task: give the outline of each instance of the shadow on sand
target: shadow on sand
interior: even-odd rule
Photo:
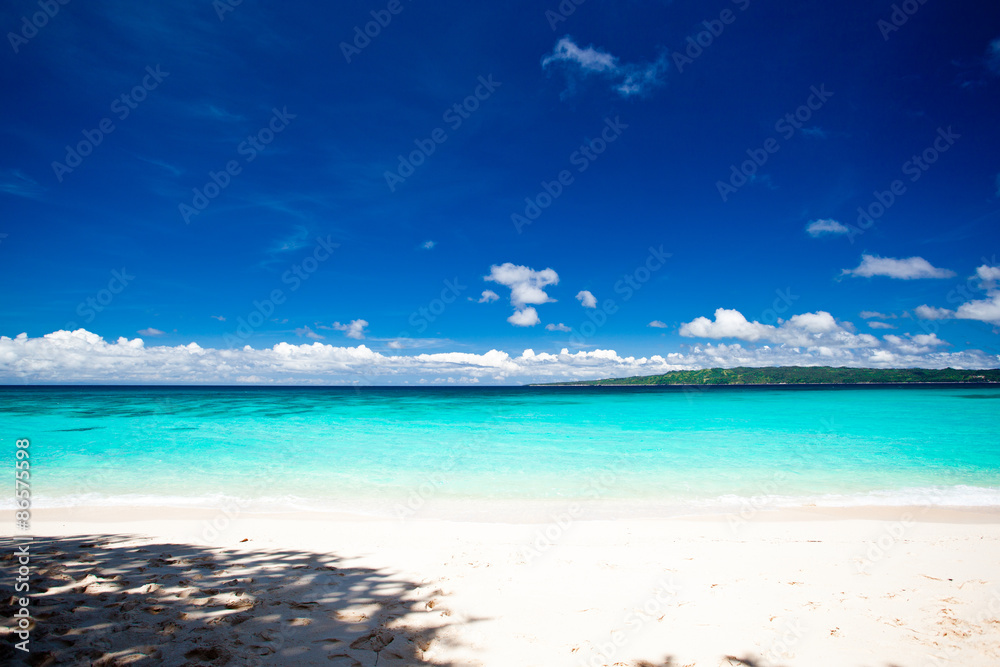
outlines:
[[[10,613],[4,623],[0,663],[22,662],[31,665],[328,665],[338,667],[397,667],[403,665],[432,665],[424,655],[448,623],[444,613],[435,610],[438,592],[386,572],[350,566],[335,555],[286,550],[225,549],[184,544],[150,543],[126,535],[92,535],[35,539],[30,543],[32,620],[29,655],[13,648],[18,639],[10,635]],[[13,540],[0,540],[2,569],[12,573],[18,567]]]

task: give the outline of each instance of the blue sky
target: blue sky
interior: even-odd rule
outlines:
[[[648,373],[684,367],[797,363],[878,366],[998,366],[1000,215],[1000,8],[976,1],[914,3],[895,12],[892,3],[616,2],[557,3],[307,2],[42,3],[11,1],[0,11],[3,45],[0,175],[0,379],[7,381],[488,382]]]

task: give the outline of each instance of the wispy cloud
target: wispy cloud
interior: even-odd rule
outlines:
[[[827,131],[820,127],[816,126],[810,127],[804,127],[799,131],[805,136],[810,136],[818,138],[826,138],[830,135]]]
[[[161,168],[169,172],[174,176],[178,176],[182,174],[182,170],[161,160],[146,157],[138,155],[136,155],[137,159],[147,163]]]
[[[294,232],[279,238],[273,242],[267,251],[270,255],[295,251],[308,245],[309,231],[305,226],[296,226]]]
[[[883,276],[901,280],[924,279],[938,279],[954,277],[956,275],[954,271],[934,267],[926,260],[920,257],[914,257],[899,259],[863,254],[861,264],[854,269],[843,269],[841,276],[867,277]]]
[[[837,235],[849,233],[849,228],[837,221],[830,219],[818,219],[808,223],[806,230],[809,235],[815,238],[825,235]]]
[[[319,326],[319,328],[326,328],[344,332],[345,336],[349,338],[360,340],[366,338],[366,333],[365,329],[370,323],[363,319],[355,319],[346,324],[342,324],[339,322],[334,322],[332,327],[327,327]]]
[[[297,328],[293,331],[296,335],[308,338],[315,340],[321,340],[325,339],[325,337],[315,332],[308,326],[303,326],[305,327]]]
[[[0,192],[11,195],[32,199],[39,199],[44,191],[44,188],[38,184],[35,180],[28,176],[18,169],[7,169],[0,172]]]
[[[556,42],[552,52],[542,59],[542,66],[546,71],[557,67],[566,75],[567,89],[563,95],[575,93],[577,81],[596,76],[603,78],[610,82],[613,90],[623,97],[644,96],[656,87],[661,86],[668,65],[667,54],[663,52],[653,63],[620,63],[618,58],[607,52],[593,46],[579,47],[571,36],[567,35]]]
[[[165,333],[164,331],[151,327],[137,331],[137,333],[143,336],[152,337],[164,335]]]
[[[491,290],[484,290],[481,295],[481,296],[477,301],[477,303],[488,303],[494,301],[499,300],[499,295],[495,292]],[[470,301],[476,300],[469,296]]]
[[[555,324],[551,323],[545,326],[545,329],[549,331],[567,332],[567,333],[571,331],[571,328],[562,323]]]
[[[433,249],[437,245],[437,241],[429,240],[422,243],[421,246],[422,249],[429,250]]]
[[[201,113],[206,116],[220,121],[229,122],[237,122],[247,120],[244,116],[238,114],[234,114],[227,111],[219,106],[212,104],[207,104]]]
[[[646,326],[653,328],[668,328],[667,324],[659,320],[653,320]]]

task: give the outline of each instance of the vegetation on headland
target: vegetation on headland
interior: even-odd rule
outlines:
[[[770,385],[793,384],[901,384],[924,383],[1000,383],[1000,369],[971,370],[943,369],[886,369],[823,367],[793,367],[738,368],[726,369],[718,368],[687,371],[674,371],[659,375],[641,376],[584,381],[549,383],[534,386],[667,385]]]

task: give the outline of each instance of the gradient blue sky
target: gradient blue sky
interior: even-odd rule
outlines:
[[[193,380],[194,370],[171,376],[167,361],[142,357],[130,371],[115,370],[114,340],[141,338],[147,355],[192,344],[211,350],[311,345],[309,354],[341,355],[360,345],[376,355],[365,371],[343,360],[311,372],[273,364],[230,372],[213,367],[210,380],[357,381],[357,374],[381,382],[474,377],[483,382],[660,371],[661,367],[774,363],[998,366],[1000,306],[995,272],[1000,243],[1000,5],[978,1],[926,2],[902,23],[889,2],[648,2],[587,0],[556,22],[559,3],[400,2],[389,15],[386,2],[170,2],[69,2],[35,32],[24,27],[40,4],[16,0],[3,7],[0,217],[0,379],[14,381]],[[565,169],[573,179],[532,224],[517,229],[511,218]],[[555,356],[549,369],[510,373],[480,359],[492,349],[521,360],[526,349]],[[405,181],[387,184],[386,174],[439,128],[446,138]],[[196,216],[179,209],[231,162],[239,172]],[[55,165],[104,120],[115,126],[71,172]],[[872,225],[856,229],[859,207],[868,208],[897,179],[905,189]],[[722,198],[719,187],[749,155],[768,156],[746,184]],[[573,154],[615,120],[625,127],[594,160]],[[660,248],[671,256],[631,293],[620,283]],[[242,143],[272,122],[275,109],[293,115],[259,152]],[[376,11],[392,18],[361,50],[343,53]],[[339,246],[297,285],[293,271],[316,252],[318,238]],[[259,327],[238,328],[275,289],[285,298]],[[935,163],[918,172],[907,162],[950,132]],[[483,279],[506,262],[525,269],[507,284]],[[777,122],[810,101],[814,107],[799,128]],[[467,119],[444,113],[478,91]],[[439,354],[430,367],[396,357]],[[132,109],[119,100],[146,81]],[[588,309],[576,295],[586,289],[599,305]],[[97,337],[50,334],[83,328]],[[662,365],[620,361],[666,357]],[[484,289],[499,299],[478,304]],[[161,364],[144,376],[141,364]]]

